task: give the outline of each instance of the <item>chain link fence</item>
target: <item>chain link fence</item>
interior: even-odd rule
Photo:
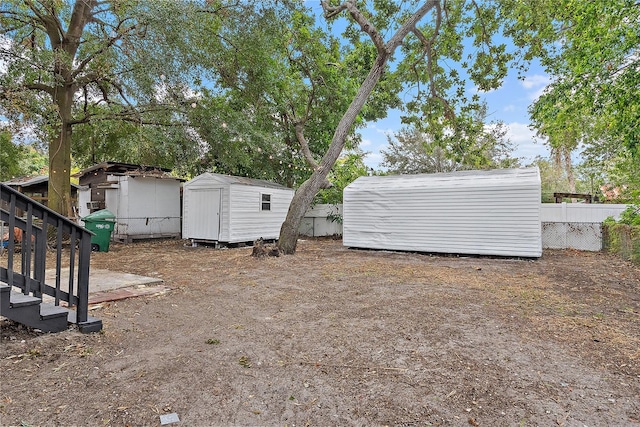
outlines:
[[[598,222],[542,222],[542,244],[544,249],[572,249],[590,251],[601,251],[603,246],[602,239],[602,223]]]
[[[603,225],[603,250],[611,253],[615,253],[626,259],[640,265],[640,227],[621,224]]]

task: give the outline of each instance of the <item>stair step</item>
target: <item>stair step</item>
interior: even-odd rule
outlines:
[[[34,328],[37,328],[45,332],[58,332],[68,329],[68,323],[77,323],[76,319],[77,315],[76,311],[46,303],[42,303],[40,298],[25,295],[19,292],[12,292],[12,287],[0,282],[0,315]],[[92,316],[88,316],[88,320],[77,325],[80,331],[85,333],[101,331],[103,325],[101,320]]]
[[[10,308],[10,302],[9,304],[10,297],[10,293],[11,287],[3,283],[0,283],[0,314]]]
[[[42,301],[42,299],[16,292],[12,292],[10,298],[10,307],[13,308],[23,307],[40,304]]]
[[[42,303],[40,306],[40,315],[41,319],[45,320],[52,319],[58,317],[67,317],[69,312],[67,309],[59,306],[51,305],[53,304]]]
[[[2,301],[2,305],[0,305],[0,313],[7,318],[34,328],[40,329],[44,332],[58,332],[68,329],[67,321],[68,313],[67,309],[51,304],[41,302],[41,299],[18,292],[7,292],[3,289],[0,289]],[[8,305],[6,300],[9,300]]]

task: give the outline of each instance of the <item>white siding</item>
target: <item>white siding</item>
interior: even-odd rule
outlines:
[[[201,215],[190,212],[199,207],[188,203],[190,192],[196,189],[211,188],[217,188],[221,189],[220,204],[220,232],[217,241],[229,243],[248,242],[259,238],[270,239],[278,239],[280,228],[286,216],[293,194],[293,190],[276,184],[244,178],[209,173],[205,173],[184,184],[184,208],[183,237],[199,240],[209,240],[190,219],[191,215],[196,216]],[[261,210],[261,193],[271,194],[271,210],[267,211]]]
[[[230,229],[229,242],[232,243],[254,240],[258,238],[271,239],[278,239],[281,226],[285,219],[293,195],[292,191],[235,184],[230,187]],[[271,195],[270,210],[261,210],[261,194]]]
[[[579,222],[584,223],[601,222],[608,217],[611,216],[618,219],[621,212],[628,207],[624,204],[572,204],[562,203],[558,204],[544,203],[541,208],[541,222]]]
[[[118,238],[138,238],[176,236],[180,234],[180,182],[175,179],[162,179],[150,177],[132,176],[119,176],[117,188],[106,190],[105,207],[116,215],[116,224],[113,235]]]
[[[229,233],[228,216],[224,213],[228,211],[229,190],[229,184],[216,178],[213,174],[206,173],[196,177],[183,185],[183,238],[188,239],[195,239],[221,241],[227,241]],[[211,218],[213,201],[208,200],[206,192],[219,189],[219,202],[218,206],[219,210],[217,218]],[[212,230],[211,221],[219,221],[218,236],[214,238],[211,234]],[[200,192],[205,192],[205,194],[197,194]]]
[[[180,233],[180,184],[179,180],[138,177],[129,177],[129,235],[134,236],[138,235],[147,236],[176,235]]]
[[[222,190],[218,188],[193,188],[183,194],[183,238],[187,239],[191,238],[195,238],[211,240],[219,240],[220,226],[220,203]]]
[[[87,206],[88,203],[91,202],[91,190],[89,186],[84,186],[78,190],[78,215],[80,219],[83,218],[91,213],[91,210]],[[81,222],[79,223],[82,225],[85,223]]]
[[[344,190],[344,205],[343,242],[345,246],[380,249],[466,254],[541,257],[540,201],[540,179],[538,168],[485,171],[470,171],[442,174],[360,177]]]
[[[118,237],[127,236],[128,230],[128,223],[126,219],[129,215],[128,210],[128,184],[124,177],[111,176],[109,181],[115,181],[111,188],[105,189],[103,190],[105,195],[105,208],[112,212],[116,217],[116,224],[113,231],[112,237],[120,236]]]
[[[230,227],[231,212],[230,189],[230,184],[227,183],[222,186],[220,210],[220,236],[219,241],[224,242],[230,242],[230,234],[231,236]]]

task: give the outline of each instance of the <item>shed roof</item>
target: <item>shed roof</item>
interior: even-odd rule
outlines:
[[[25,189],[29,187],[36,186],[47,183],[49,179],[48,175],[36,175],[32,176],[26,176],[15,178],[9,181],[5,181],[4,184],[13,187],[20,187]],[[74,188],[81,188],[77,185],[71,182],[71,186]]]
[[[364,176],[357,179],[346,188],[351,189],[368,188],[372,187],[396,189],[422,188],[427,187],[432,189],[439,188],[443,189],[459,187],[506,187],[528,182],[539,185],[540,181],[539,171],[537,167],[527,167],[529,168],[460,171],[445,173],[402,175],[372,176]]]
[[[268,188],[292,190],[290,188],[277,183],[265,180],[243,177],[221,174],[207,172],[200,175],[192,180],[193,181],[204,179],[211,179],[224,184],[234,184],[254,186],[264,187]]]
[[[81,178],[90,173],[101,170],[114,175],[141,175],[141,174],[178,179],[177,177],[169,176],[168,173],[172,170],[158,166],[143,165],[118,162],[106,161],[94,165],[90,167],[86,168],[75,174],[72,176]]]

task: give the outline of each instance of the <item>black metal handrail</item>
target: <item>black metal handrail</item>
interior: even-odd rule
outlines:
[[[74,222],[6,185],[0,183],[0,220],[8,225],[7,267],[0,267],[0,281],[21,289],[24,294],[41,298],[43,294],[53,297],[57,306],[64,300],[69,307],[76,306],[76,321],[79,326],[88,322],[88,299],[91,240],[92,233]],[[45,283],[46,255],[48,244],[48,234],[52,239],[52,247],[56,250],[55,265],[55,285]],[[61,287],[61,273],[63,262],[63,240],[67,236],[69,240],[68,260],[69,268],[68,287],[64,291]],[[22,231],[21,247],[19,252],[15,242],[17,229]],[[19,253],[21,257],[21,265],[19,271],[14,270],[14,259]]]

